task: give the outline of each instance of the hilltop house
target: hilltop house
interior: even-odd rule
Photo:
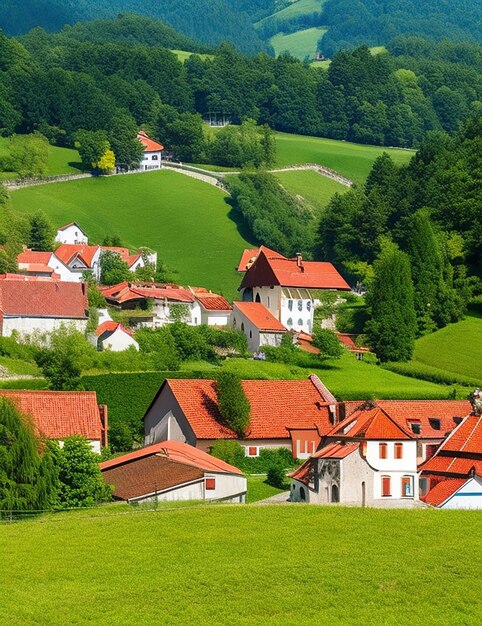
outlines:
[[[201,500],[220,500],[228,502],[245,502],[247,486],[246,478],[239,469],[189,445],[175,441],[164,441],[99,464],[105,483],[114,485],[114,498],[132,503],[143,503],[157,501]]]
[[[113,321],[106,321],[99,325],[95,332],[96,338],[96,346],[99,351],[108,350],[115,352],[123,351],[133,347],[138,351],[139,349],[139,344],[133,337],[131,330],[126,328],[121,324]]]
[[[164,146],[150,138],[145,131],[142,130],[137,133],[137,139],[140,141],[144,148],[144,155],[139,168],[142,171],[156,170],[162,168],[162,151]]]
[[[245,272],[239,289],[244,302],[257,302],[265,306],[281,323],[288,330],[302,331],[311,335],[313,328],[314,300],[313,290],[336,290],[349,291],[350,287],[331,263],[304,261],[300,254],[291,260],[263,246],[257,250],[245,250],[237,270]]]
[[[64,244],[88,245],[88,237],[82,230],[76,222],[72,222],[61,227],[57,230],[57,234],[54,241]]]
[[[65,283],[55,280],[30,279],[24,276],[12,275],[2,275],[0,279],[0,336],[10,336],[14,330],[21,336],[35,332],[51,332],[56,329],[62,324],[67,324],[82,332],[86,329],[88,314],[87,288],[85,283]]]
[[[11,400],[17,407],[21,413],[31,418],[39,434],[48,439],[56,440],[61,444],[66,437],[78,435],[86,438],[95,452],[100,453],[102,448],[108,444],[107,434],[108,430],[107,407],[97,403],[96,392],[86,391],[26,391],[0,389],[0,396]]]
[[[247,337],[249,351],[255,352],[264,346],[271,346],[278,347],[281,343],[283,335],[287,333],[287,330],[275,316],[262,304],[257,302],[234,302],[231,320],[231,326],[235,329],[241,330]]]
[[[144,417],[145,446],[169,439],[184,442],[208,452],[217,439],[235,439],[244,447],[246,456],[257,457],[262,448],[275,448],[284,447],[290,449],[294,458],[304,459],[315,451],[321,439],[331,428],[336,421],[336,399],[315,375],[306,380],[243,380],[242,386],[250,405],[249,427],[241,439],[223,420],[218,407],[215,380],[166,379],[155,396]]]

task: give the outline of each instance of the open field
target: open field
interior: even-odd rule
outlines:
[[[295,32],[290,34],[278,33],[270,39],[270,44],[272,45],[276,55],[277,56],[284,52],[288,51],[293,56],[303,61],[307,56],[311,59],[315,58],[318,41],[327,30],[320,27],[318,28],[311,28]]]
[[[195,53],[187,51],[174,49],[170,51],[173,52],[181,62],[182,62],[186,61],[189,57],[195,54],[204,60],[208,58],[214,58],[214,55],[208,54]]]
[[[482,382],[482,317],[469,313],[465,319],[455,324],[451,324],[430,335],[424,336],[417,340],[412,361],[439,368],[448,372],[462,375]]]
[[[274,174],[286,190],[293,195],[300,195],[305,199],[316,209],[321,213],[324,210],[332,196],[336,193],[344,194],[349,188],[333,180],[309,170],[305,171],[287,171]]]
[[[261,20],[254,25],[258,26],[265,22],[274,19],[281,21],[297,17],[302,15],[320,12],[324,3],[324,0],[296,0],[284,8]]]
[[[358,144],[330,139],[276,132],[277,148],[277,166],[281,167],[305,163],[314,163],[326,166],[336,171],[357,183],[363,182],[367,176],[375,159],[384,152],[388,152],[396,164],[406,164],[414,154],[414,151]]]
[[[77,150],[66,148],[53,146],[49,146],[49,153],[48,170],[47,175],[56,175],[80,173],[80,158]],[[8,139],[0,136],[0,160],[8,155]],[[6,180],[16,178],[15,172],[0,172],[0,180]]]
[[[206,287],[233,297],[239,284],[239,278],[234,269],[244,248],[250,245],[239,232],[237,224],[229,218],[230,210],[221,191],[212,186],[172,171],[164,170],[145,174],[93,178],[27,188],[12,192],[11,196],[14,209],[20,213],[29,213],[39,210],[44,211],[56,227],[74,220],[85,230],[93,242],[101,242],[105,235],[119,235],[124,245],[132,248],[145,245],[157,251],[159,259],[165,262],[169,268],[178,272],[176,278],[180,283]]]
[[[36,520],[0,526],[0,550],[5,578],[0,590],[3,623],[13,625],[38,624],[63,625],[68,623],[123,624],[232,624],[277,626],[281,624],[344,624],[479,625],[481,616],[480,573],[482,569],[482,516],[476,511],[383,510],[332,508],[298,504],[282,506],[226,505],[168,506],[151,512],[116,504],[96,510],[50,515]]]

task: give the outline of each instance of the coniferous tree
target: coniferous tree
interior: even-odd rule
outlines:
[[[372,285],[367,295],[367,303],[371,310],[371,318],[367,323],[365,328],[368,338],[369,345],[381,361],[406,361],[410,359],[413,353],[417,324],[414,303],[414,292],[408,256],[399,250],[397,246],[391,242],[384,242],[381,253],[373,265],[375,274]]]
[[[43,212],[37,212],[30,217],[30,231],[27,246],[33,250],[40,251],[48,251],[52,250],[55,232],[53,227],[49,220]]]
[[[233,429],[240,437],[243,436],[249,424],[250,412],[250,404],[243,390],[240,379],[234,373],[228,372],[221,372],[217,380],[217,390],[219,411],[229,427]]]

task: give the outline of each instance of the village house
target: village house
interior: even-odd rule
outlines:
[[[285,447],[291,451],[294,458],[301,459],[308,458],[317,448],[321,439],[331,428],[336,421],[336,399],[314,374],[306,380],[243,380],[242,386],[250,405],[249,427],[241,439],[223,420],[217,405],[216,380],[166,379],[155,396],[144,417],[145,446],[167,440],[174,440],[189,444],[207,452],[218,439],[236,439],[244,448],[246,456],[257,457],[261,449]]]
[[[89,391],[38,391],[10,390],[0,389],[0,396],[9,399],[18,409],[21,413],[31,418],[35,427],[40,435],[48,439],[55,440],[62,444],[65,438],[76,435],[84,437],[88,440],[94,452],[100,453],[102,448],[108,445],[108,414],[106,405],[98,405],[96,393]]]
[[[104,481],[114,486],[113,498],[137,504],[158,501],[201,500],[221,500],[227,502],[245,502],[247,487],[247,479],[239,469],[189,445],[176,441],[164,441],[102,463],[100,467]]]
[[[21,337],[34,332],[49,333],[59,328],[62,324],[70,326],[81,332],[86,330],[88,315],[87,287],[85,283],[65,283],[55,280],[30,279],[24,276],[12,275],[2,275],[0,279],[0,335],[8,338],[15,330]]]
[[[142,130],[137,133],[137,139],[140,141],[144,148],[144,155],[139,168],[142,171],[157,170],[162,167],[162,151],[164,146],[150,138],[144,130]]]
[[[228,301],[222,296],[212,292],[204,288],[189,287],[200,307],[201,316],[200,323],[210,326],[226,326],[229,324],[232,312],[232,308]]]
[[[56,234],[55,241],[63,244],[86,245],[88,244],[88,237],[82,230],[76,222],[72,222],[63,226],[58,229]]]
[[[106,321],[99,325],[95,332],[96,338],[96,347],[98,351],[107,350],[115,352],[123,351],[133,347],[137,352],[139,349],[139,343],[134,339],[132,331],[121,324],[113,321]]]
[[[263,304],[281,323],[288,330],[302,331],[308,334],[312,334],[315,299],[312,290],[326,290],[349,291],[350,287],[331,263],[304,261],[300,253],[292,260],[263,246],[256,250],[245,250],[243,254],[238,268],[244,275],[239,289],[244,302],[257,302]]]
[[[288,331],[275,316],[262,304],[257,302],[234,302],[231,320],[231,325],[234,329],[241,330],[246,336],[248,343],[248,350],[251,352],[256,352],[264,346],[271,346],[276,347],[280,346],[282,338]]]

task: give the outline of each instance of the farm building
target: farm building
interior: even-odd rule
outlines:
[[[246,267],[240,287],[243,302],[261,302],[281,323],[288,330],[302,331],[311,334],[313,329],[314,301],[313,290],[336,290],[349,291],[350,287],[331,263],[304,261],[300,254],[291,260],[262,246],[258,251],[245,250],[238,268]]]
[[[187,443],[208,452],[217,439],[236,439],[244,448],[246,456],[257,457],[261,449],[285,447],[291,450],[294,458],[302,459],[307,458],[316,450],[321,439],[336,422],[336,400],[316,376],[312,375],[306,380],[242,380],[242,386],[250,405],[249,427],[241,439],[224,421],[217,405],[216,380],[166,379],[147,410],[144,419],[145,444],[149,445],[168,439]]]
[[[164,441],[99,464],[105,483],[114,485],[114,498],[132,503],[143,503],[155,501],[203,500],[221,500],[229,502],[245,502],[247,487],[246,478],[240,470],[202,451],[177,441]]]
[[[132,347],[139,351],[139,344],[133,337],[132,332],[121,324],[113,321],[105,321],[96,328],[96,346],[98,350],[109,350],[115,352],[123,351]]]
[[[228,325],[231,317],[232,308],[228,301],[222,296],[211,292],[204,288],[189,288],[199,305],[201,314],[200,323],[212,326],[224,326]]]
[[[92,448],[95,452],[100,453],[102,448],[107,445],[108,419],[107,406],[97,404],[97,397],[95,392],[85,391],[25,391],[0,389],[0,396],[8,399],[14,403],[21,413],[30,417],[39,433],[46,438],[62,442],[65,438],[75,435],[83,436],[89,441]]]
[[[144,148],[144,155],[139,168],[142,171],[157,170],[161,168],[162,164],[162,151],[164,146],[150,138],[145,131],[142,130],[137,133],[137,139],[140,141]]]
[[[56,330],[63,324],[71,326],[82,332],[86,329],[88,314],[87,288],[85,283],[65,283],[55,280],[32,279],[17,275],[2,275],[0,279],[0,336],[10,336],[15,330],[21,337],[36,331],[41,333]]]
[[[231,323],[232,327],[245,333],[248,343],[248,348],[250,352],[255,352],[264,346],[272,346],[276,347],[280,346],[282,338],[288,331],[275,316],[262,304],[257,302],[234,302]]]
[[[88,238],[87,236],[76,222],[72,222],[58,228],[56,236],[55,241],[63,244],[84,245],[88,245]]]

